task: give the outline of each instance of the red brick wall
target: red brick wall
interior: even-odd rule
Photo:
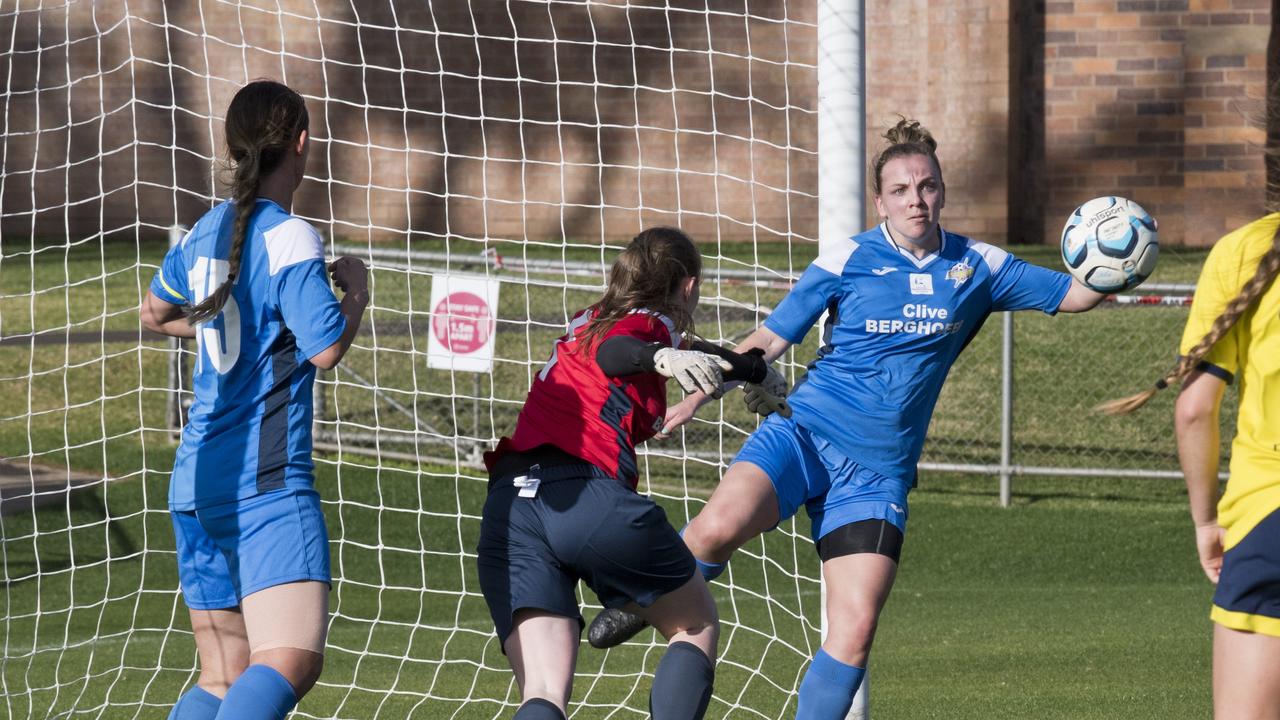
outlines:
[[[1135,200],[1160,219],[1162,242],[1203,246],[1261,213],[1265,183],[1261,146],[1265,139],[1264,127],[1248,116],[1261,110],[1265,96],[1266,46],[1270,23],[1269,0],[1052,0],[1045,5],[1044,28],[1045,145],[1043,172],[1047,196],[1044,217],[1045,235],[1056,232],[1067,213],[1082,201],[1101,194],[1123,194]]]
[[[882,134],[897,121],[897,114],[914,118],[930,129],[939,144],[938,154],[946,184],[946,204],[941,217],[946,228],[984,240],[1003,244],[1007,240],[1008,178],[1007,167],[1009,110],[1009,0],[958,0],[942,3],[919,0],[900,0],[890,3],[866,2],[867,60],[867,145],[869,162],[884,145]],[[869,202],[869,221],[876,222],[874,206]]]
[[[649,223],[680,223],[703,239],[812,237],[816,226],[813,4],[755,3],[750,20],[727,12],[707,13],[702,2],[673,8],[531,1],[402,3],[361,2],[358,17],[349,2],[314,2],[174,3],[146,0],[125,5],[106,3],[0,16],[1,36],[15,39],[14,52],[0,53],[0,77],[11,77],[0,209],[5,235],[64,238],[111,231],[152,231],[195,220],[215,192],[213,160],[222,156],[221,116],[236,87],[257,76],[281,78],[307,96],[316,145],[294,209],[337,235],[357,240],[423,237],[587,243],[625,239]]]
[[[681,223],[705,239],[813,238],[816,233],[815,0],[751,2],[751,19],[699,3],[577,5],[516,0],[508,5],[445,0],[433,3],[361,4],[359,23],[349,2],[322,2],[323,18],[304,0],[276,4],[144,2],[80,5],[0,15],[0,36],[14,43],[0,57],[6,89],[0,224],[7,238],[149,232],[195,219],[215,192],[213,159],[221,155],[220,116],[236,86],[257,75],[283,78],[308,95],[317,146],[296,208],[335,234],[355,238],[449,237],[467,240],[616,241],[656,221]],[[1205,244],[1259,213],[1263,195],[1262,134],[1245,115],[1262,107],[1270,0],[956,0],[867,3],[869,150],[898,113],[918,118],[936,134],[948,188],[946,226],[989,241],[1055,241],[1066,213],[1087,198],[1106,193],[1128,194],[1159,217],[1165,243]]]

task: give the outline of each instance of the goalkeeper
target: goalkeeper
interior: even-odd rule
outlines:
[[[740,355],[698,340],[682,349],[693,330],[692,313],[699,299],[701,259],[692,241],[681,230],[656,226],[637,235],[612,265],[607,290],[597,303],[575,315],[533,383],[512,434],[484,457],[491,478],[477,550],[480,585],[501,643],[522,693],[516,720],[562,720],[566,714],[583,622],[575,593],[576,582],[583,579],[607,608],[625,608],[655,626],[670,643],[657,667],[650,696],[650,713],[657,720],[690,720],[703,717],[711,695],[718,638],[718,621],[714,602],[691,554],[658,505],[635,491],[638,475],[635,446],[653,437],[661,427],[666,409],[666,378],[675,378],[685,392],[722,393],[724,378],[761,382],[768,370],[759,353]]]
[[[993,246],[943,231],[938,224],[945,192],[933,137],[915,121],[904,119],[884,135],[890,144],[873,163],[873,193],[883,223],[819,255],[763,325],[736,349],[763,352],[769,362],[800,341],[824,311],[829,313],[822,346],[804,381],[783,404],[772,398],[786,390],[780,375],[770,375],[767,385],[747,386],[748,406],[772,413],[748,439],[707,504],[682,533],[707,581],[720,574],[736,548],[806,506],[827,590],[828,634],[800,684],[797,715],[800,720],[844,719],[861,682],[880,613],[895,578],[908,516],[907,500],[932,410],[951,365],[992,311],[1038,309],[1047,313],[1088,311],[1105,297],[1062,273],[1030,265]],[[640,629],[638,621],[608,610],[595,619],[588,635],[593,646],[609,648]],[[666,414],[665,429],[669,431],[688,421],[706,396],[695,392]]]

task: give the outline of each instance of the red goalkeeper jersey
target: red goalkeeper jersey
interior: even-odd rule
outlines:
[[[678,342],[671,319],[655,313],[636,311],[619,321],[587,351],[579,345],[579,335],[595,314],[585,309],[573,318],[566,334],[556,341],[550,358],[534,380],[511,437],[504,437],[494,450],[485,454],[485,465],[491,470],[502,455],[512,451],[527,451],[548,443],[601,469],[635,487],[638,480],[635,446],[657,434],[666,415],[666,378],[654,372],[641,372],[626,376],[609,378],[596,362],[596,350],[606,338],[624,334],[646,342],[658,342],[672,347]]]

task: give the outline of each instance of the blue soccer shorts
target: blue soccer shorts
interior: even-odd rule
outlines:
[[[632,601],[643,608],[686,584],[696,572],[695,560],[659,505],[616,480],[604,476],[588,466],[581,466],[584,472],[551,477],[564,468],[546,468],[536,492],[522,495],[510,476],[493,479],[484,508],[477,551],[478,579],[500,641],[504,644],[513,629],[513,616],[520,609],[536,609],[583,621],[576,594],[577,580],[585,581],[606,608],[618,608]]]
[[[306,581],[331,582],[327,532],[317,492],[310,490],[282,489],[239,500],[188,511],[171,510],[176,543],[180,584],[187,607],[199,610],[223,609],[239,606],[241,598],[263,589],[291,582]]]
[[[769,416],[746,441],[733,462],[749,462],[761,468],[771,480],[778,500],[779,519],[784,520],[795,514],[801,505],[805,506],[812,523],[811,535],[816,541],[839,527],[865,520],[885,520],[905,534],[908,511],[907,497],[912,483],[880,474],[858,463],[790,418],[775,414]]]
[[[1280,637],[1280,509],[1269,514],[1223,555],[1223,565],[1213,599],[1211,617],[1215,622],[1233,629]]]

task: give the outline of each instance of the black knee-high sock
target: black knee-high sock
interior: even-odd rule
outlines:
[[[534,698],[521,705],[512,720],[565,720],[565,716],[556,705],[542,698]]]
[[[672,643],[660,661],[655,674],[650,697],[650,712],[653,720],[700,720],[706,712],[712,692],[714,677],[713,662],[695,645],[682,641]]]

